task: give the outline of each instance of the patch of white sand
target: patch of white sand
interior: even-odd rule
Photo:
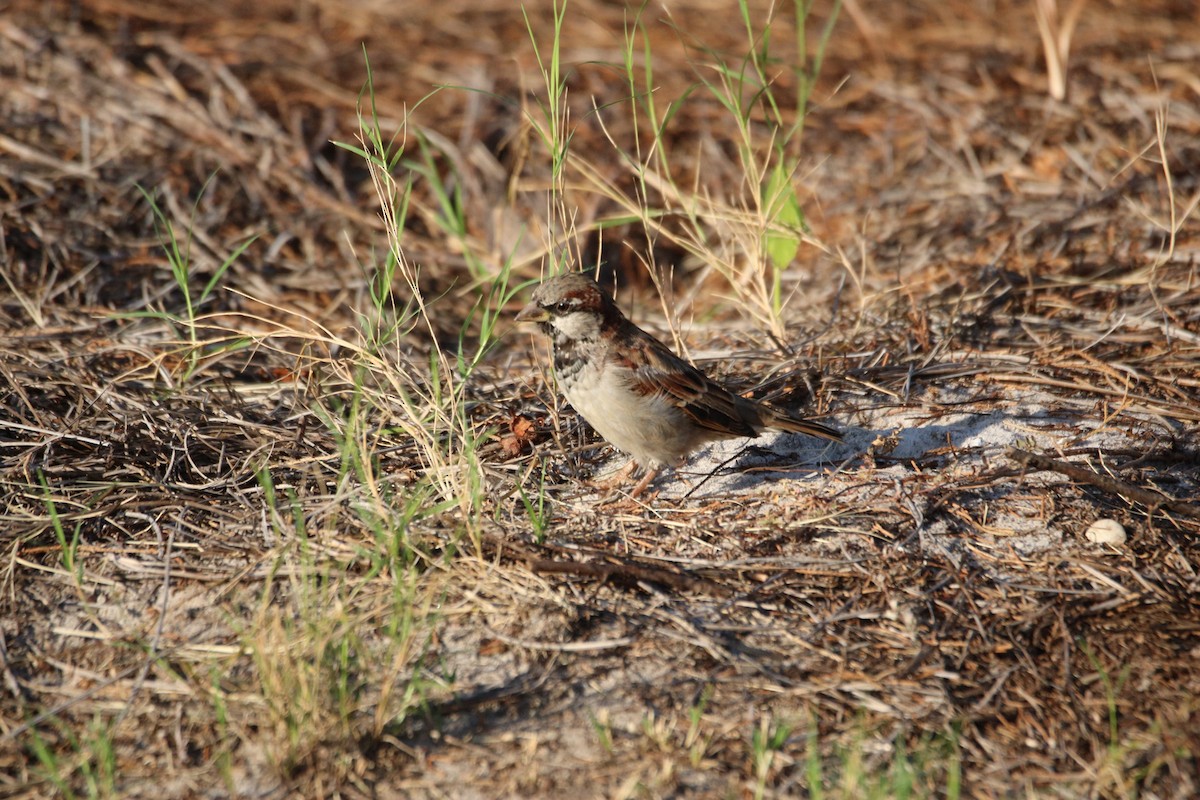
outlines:
[[[921,547],[932,546],[939,539],[961,539],[961,529],[953,537],[944,515],[948,511],[979,535],[973,545],[1025,554],[1061,545],[1064,536],[1082,540],[1082,530],[1064,530],[1049,521],[1055,517],[1045,489],[1067,480],[1057,473],[1038,472],[1004,475],[1015,466],[1003,455],[1009,447],[1059,456],[1064,451],[1126,449],[1139,446],[1139,431],[1153,422],[1123,414],[1118,424],[1100,421],[1086,404],[1071,405],[1047,394],[989,384],[928,388],[907,402],[864,407],[847,420],[827,420],[843,429],[846,441],[833,443],[798,434],[770,432],[758,438],[721,441],[696,452],[676,470],[665,470],[652,486],[658,497],[688,503],[707,503],[719,498],[771,493],[775,495],[803,494],[836,500],[838,506],[878,507],[882,498],[911,510]],[[924,524],[926,497],[938,487],[953,489],[954,500],[938,521]],[[615,471],[627,461],[618,455],[609,467]]]

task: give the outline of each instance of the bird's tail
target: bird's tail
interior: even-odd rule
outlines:
[[[769,427],[792,432],[796,432],[834,441],[843,441],[843,435],[838,430],[811,420],[794,417],[776,409],[769,409],[770,417],[765,421]]]

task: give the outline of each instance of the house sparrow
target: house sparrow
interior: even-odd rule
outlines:
[[[758,436],[765,428],[793,431],[839,442],[842,437],[838,431],[733,394],[628,320],[608,295],[591,278],[577,273],[548,278],[534,291],[531,302],[518,313],[516,321],[538,323],[553,340],[555,374],[568,402],[610,443],[633,457],[629,470],[639,464],[648,471],[631,493],[639,496],[662,467],[674,463],[703,444],[722,439]]]

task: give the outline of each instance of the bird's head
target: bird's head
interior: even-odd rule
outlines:
[[[546,279],[534,292],[530,301],[516,316],[516,321],[539,323],[549,335],[577,341],[597,338],[605,324],[620,320],[620,312],[612,300],[591,278],[579,273],[571,273]]]

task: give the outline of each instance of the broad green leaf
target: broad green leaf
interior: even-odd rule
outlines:
[[[781,162],[774,167],[763,191],[764,205],[767,211],[769,226],[764,238],[764,246],[774,268],[778,271],[786,269],[798,252],[801,240],[799,232],[805,227],[804,216],[796,193],[790,182],[791,171]]]

